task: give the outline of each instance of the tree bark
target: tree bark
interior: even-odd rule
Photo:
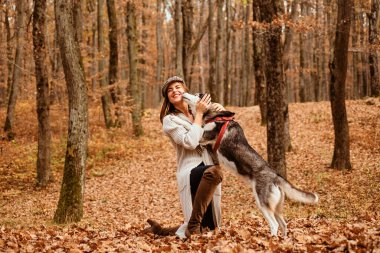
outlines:
[[[47,64],[47,56],[45,36],[46,36],[46,0],[34,0],[33,23],[33,41],[34,49],[33,51],[35,64],[37,99],[38,134],[37,172],[37,185],[45,188],[52,178],[51,169],[51,155],[50,151],[51,143],[51,136],[49,112],[50,112],[49,89],[49,82]]]
[[[7,69],[8,71],[7,76],[8,74],[7,81],[7,90],[6,94],[8,100],[10,92],[10,91],[12,84],[13,64],[14,59],[13,52],[13,46],[12,39],[11,26],[9,20],[10,20],[9,11],[9,6],[6,6],[5,11],[5,26],[6,30],[7,50]],[[7,5],[9,5],[9,2],[7,2]]]
[[[115,0],[107,0],[107,10],[109,22],[109,31],[108,35],[109,41],[109,65],[108,82],[111,86],[116,84],[118,80],[119,57],[118,48],[118,25],[116,12],[115,5]],[[122,104],[123,93],[122,89],[117,86],[110,89],[110,93],[112,101],[115,105],[115,111],[114,109],[115,117],[115,121],[113,125],[119,127],[125,124],[125,117],[123,112],[121,102]]]
[[[161,94],[160,89],[163,84],[164,80],[164,46],[163,42],[164,42],[163,34],[164,10],[164,4],[163,0],[157,0],[157,7],[156,12],[157,10],[156,32],[156,41],[157,51],[156,82],[156,86],[154,92],[154,105],[158,104],[161,98]]]
[[[259,2],[260,10],[261,20],[269,24],[269,27],[265,34],[266,58],[266,66],[265,71],[267,83],[267,120],[268,118],[267,131],[268,161],[272,168],[285,178],[286,178],[285,143],[284,104],[284,82],[282,58],[281,30],[281,26],[274,23],[272,23],[281,12],[281,0],[274,1],[264,0]]]
[[[6,132],[8,140],[14,140],[14,135],[12,127],[13,127],[13,123],[14,113],[16,105],[19,87],[20,76],[21,70],[20,68],[23,57],[24,51],[24,42],[25,24],[24,20],[25,12],[24,0],[16,0],[16,10],[17,14],[16,19],[16,53],[14,63],[13,73],[11,86],[10,88],[8,104],[6,118],[4,127],[4,131]]]
[[[345,85],[347,70],[349,37],[350,29],[352,0],[338,0],[338,13],[335,39],[333,60],[330,64],[330,72],[331,76],[330,83],[330,98],[333,122],[334,126],[334,134],[335,138],[334,145],[334,152],[331,165],[332,168],[343,169],[351,169],[349,142],[349,130],[345,102]]]
[[[181,7],[182,13],[182,34],[183,38],[182,40],[183,44],[182,53],[182,58],[183,62],[182,64],[183,68],[183,72],[184,78],[189,88],[191,88],[190,73],[192,56],[190,53],[190,49],[192,44],[193,36],[192,26],[193,24],[193,9],[192,0],[182,0],[182,9]]]
[[[109,23],[109,34],[108,32],[110,52],[109,59],[109,73],[108,77],[109,85],[111,85],[115,84],[118,80],[118,26],[115,5],[115,0],[107,0],[107,8]],[[111,88],[111,96],[113,103],[117,103],[118,99],[117,94],[115,90],[117,90],[115,88]]]
[[[254,26],[253,31],[253,60],[255,79],[255,104],[259,104],[261,119],[261,125],[267,125],[267,113],[266,92],[265,81],[264,68],[265,64],[263,48],[263,38],[261,34],[261,30]],[[260,10],[259,6],[258,1],[253,1],[253,22],[261,22],[260,15]]]
[[[231,9],[230,2],[232,0],[226,0],[225,4],[226,14],[225,32],[226,34],[225,61],[224,70],[224,81],[223,94],[224,98],[223,99],[224,105],[229,105],[230,103],[230,91],[231,79],[230,75],[231,71],[231,57],[232,59],[231,50],[231,40],[230,9]]]
[[[76,25],[73,22],[73,5],[71,1],[61,0],[55,0],[55,19],[59,45],[68,93],[69,107],[69,121],[64,171],[59,201],[54,217],[55,223],[63,223],[76,222],[80,221],[83,216],[83,206],[85,179],[85,172],[87,156],[88,130],[88,106],[87,89],[78,41],[75,39],[76,33],[75,29]]]
[[[213,1],[209,0],[209,21],[208,19],[209,25],[208,33],[209,51],[209,72],[208,89],[211,96],[212,101],[217,102],[219,102],[218,98],[217,85],[215,78],[216,72],[216,60],[215,43],[214,28],[213,30],[214,25],[213,16],[214,16],[213,11]]]
[[[352,17],[351,26],[352,28],[351,45],[353,49],[352,56],[352,64],[353,84],[353,98],[356,99],[360,98],[360,93],[361,71],[359,71],[359,67],[358,46],[358,41],[357,22],[356,13],[354,8],[352,8]]]
[[[127,5],[127,27],[128,45],[129,67],[130,94],[133,99],[132,122],[134,135],[137,137],[143,135],[143,130],[141,120],[141,96],[139,84],[137,80],[137,42],[136,12],[136,7],[134,2],[128,0]]]
[[[224,88],[222,80],[223,80],[223,72],[222,55],[223,57],[222,47],[223,43],[222,42],[222,33],[223,33],[222,29],[223,11],[223,0],[216,0],[217,2],[217,17],[216,38],[216,50],[215,48],[216,54],[216,82],[218,94],[217,92],[219,103],[224,104],[223,88]]]
[[[364,49],[367,47],[366,42],[367,35],[365,31],[366,30],[365,23],[365,18],[362,13],[360,13],[359,18],[359,30],[360,36],[359,34],[360,40],[359,39],[361,51],[360,49],[359,57],[360,61],[359,66],[362,66],[358,69],[361,73],[361,79],[360,83],[361,97],[365,97],[369,95],[370,90],[368,86],[367,65],[367,60],[368,58]],[[362,1],[361,3],[361,7],[364,8]]]
[[[183,29],[181,16],[182,0],[175,0],[175,13],[174,17],[176,45],[176,75],[177,75],[184,78],[183,56]]]
[[[376,52],[376,46],[379,42],[378,33],[378,28],[377,24],[378,24],[380,0],[371,0],[371,11],[368,16],[369,20],[369,43],[371,47],[370,49],[369,58],[370,85],[371,89],[371,96],[376,97],[380,97],[380,86],[378,62],[378,56]]]
[[[321,82],[320,73],[320,56],[321,52],[320,48],[322,44],[322,41],[321,41],[319,32],[315,31],[314,32],[313,61],[312,79],[314,86],[313,84],[314,90],[313,88],[315,101],[320,101],[320,80]],[[318,28],[320,27],[319,21],[320,19],[320,11],[319,0],[316,0],[316,12],[315,17],[316,15],[316,19],[315,21]]]
[[[105,70],[104,37],[103,19],[104,7],[104,0],[98,0],[98,14],[97,18],[98,24],[98,52],[99,56],[98,65],[99,83],[102,90],[102,94],[101,97],[103,113],[106,128],[110,128],[110,127],[114,126],[111,113],[111,108],[110,106],[111,98],[109,90],[107,86],[107,81],[105,77]]]

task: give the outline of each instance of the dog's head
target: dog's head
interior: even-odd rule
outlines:
[[[183,96],[184,101],[187,102],[191,109],[194,114],[196,111],[196,105],[199,100],[205,95],[201,93],[195,93],[194,95],[186,92],[182,94]]]

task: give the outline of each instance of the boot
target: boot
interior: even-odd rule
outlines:
[[[214,193],[218,184],[222,182],[222,178],[223,178],[220,166],[213,166],[207,169],[206,169],[203,175],[195,196],[193,204],[193,208],[191,216],[188,223],[188,226],[185,233],[188,238],[193,234],[201,234],[201,223],[208,206],[211,202],[213,198]]]
[[[146,221],[152,226],[143,230],[143,233],[150,233],[150,232],[157,235],[166,236],[171,236],[175,235],[176,232],[180,226],[171,227],[167,228],[162,227],[159,223],[153,220],[149,219]]]

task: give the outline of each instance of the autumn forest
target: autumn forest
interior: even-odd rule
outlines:
[[[0,0],[0,252],[292,252],[380,252],[380,34],[380,0],[374,0],[152,0]],[[240,124],[249,143],[268,163],[273,170],[298,188],[317,193],[320,201],[315,205],[301,204],[285,199],[284,215],[288,229],[288,235],[270,236],[269,224],[258,208],[249,185],[222,166],[222,227],[184,240],[174,236],[163,236],[146,233],[147,219],[154,219],[168,227],[181,224],[184,220],[177,187],[175,150],[163,132],[159,116],[163,100],[161,88],[167,78],[174,75],[183,78],[191,93],[209,93],[212,101],[235,113],[234,121]]]

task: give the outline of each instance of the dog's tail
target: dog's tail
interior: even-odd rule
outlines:
[[[285,193],[286,196],[292,200],[304,203],[310,204],[314,204],[318,203],[319,198],[317,194],[315,193],[307,192],[299,189],[294,186],[289,182],[283,178],[280,177],[281,187]]]

